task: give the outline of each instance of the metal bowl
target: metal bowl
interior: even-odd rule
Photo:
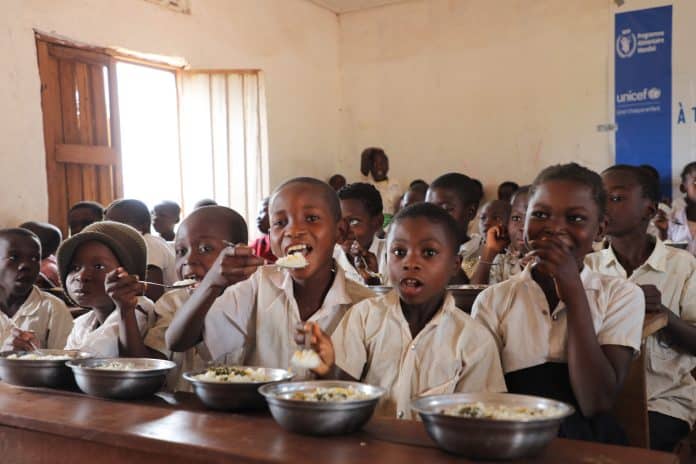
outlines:
[[[448,285],[447,289],[453,296],[457,307],[467,313],[470,313],[474,302],[479,293],[488,288],[488,285]]]
[[[672,241],[665,241],[664,244],[671,247],[680,249],[685,250],[688,248],[689,242],[687,241],[674,242]]]
[[[392,286],[382,285],[371,285],[367,287],[377,295],[380,296],[385,294],[392,290],[393,288]]]
[[[204,404],[211,409],[226,410],[258,409],[264,407],[266,403],[258,390],[263,385],[291,380],[294,374],[286,370],[254,367],[262,372],[270,380],[257,382],[221,382],[197,379],[196,376],[205,373],[208,369],[202,369],[184,373],[182,377],[192,384],[195,393]],[[249,366],[235,366],[242,368]]]
[[[262,387],[258,390],[267,400],[273,418],[284,428],[292,432],[310,435],[335,435],[351,433],[360,429],[370,419],[381,396],[385,393],[384,389],[363,383],[343,381],[331,381],[327,380],[270,384]],[[318,387],[328,388],[349,386],[369,396],[369,399],[339,402],[320,402],[290,399],[294,393],[313,390]]]
[[[32,353],[25,351],[5,351],[0,353],[0,378],[10,384],[31,387],[47,387],[56,388],[69,386],[74,383],[72,372],[66,365],[66,360],[32,359],[9,359],[8,356],[15,354],[19,356]],[[73,350],[42,349],[41,353],[52,355],[66,355],[78,359],[86,359],[94,356],[89,353]]]
[[[573,407],[561,402],[534,396],[500,393],[461,393],[463,394],[439,395],[423,397],[412,402],[412,409],[419,413],[428,433],[438,446],[446,451],[473,459],[513,459],[533,456],[539,453],[558,433],[559,426],[563,419],[574,412]],[[516,406],[547,409],[554,408],[558,410],[558,414],[548,418],[532,418],[524,420],[505,420],[459,417],[444,414],[441,410],[479,401],[485,404]]]
[[[118,399],[134,399],[149,396],[160,390],[164,383],[168,372],[176,366],[173,362],[166,360],[143,358],[94,358],[85,360],[70,361],[65,364],[72,369],[78,386],[83,392],[95,396]],[[101,369],[97,367],[109,362],[120,362],[130,364],[134,367],[130,370],[115,370]]]

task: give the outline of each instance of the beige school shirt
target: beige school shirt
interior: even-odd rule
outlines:
[[[354,378],[383,388],[388,392],[378,405],[377,414],[400,418],[417,418],[410,410],[410,402],[418,396],[459,392],[506,391],[497,349],[494,340],[483,326],[455,306],[453,297],[447,293],[443,306],[414,338],[403,314],[397,292],[392,291],[384,295],[366,300],[355,305],[348,313],[332,336],[337,365]]]
[[[505,253],[499,254],[494,258],[489,274],[489,285],[491,285],[505,281],[514,275],[520,274],[524,269],[523,265],[524,259],[520,258],[518,252],[505,251]]]
[[[119,326],[121,319],[119,309],[114,309],[100,326],[95,310],[91,310],[76,319],[72,330],[65,345],[65,349],[74,349],[87,352],[99,357],[119,357]],[[135,311],[136,319],[142,337],[154,321],[154,304],[147,297],[138,297],[138,307]]]
[[[648,409],[683,420],[692,425],[696,419],[696,382],[690,373],[696,366],[696,356],[685,353],[675,346],[671,345],[663,333],[659,332],[646,340],[647,378]],[[690,325],[696,325],[696,259],[689,252],[665,246],[662,241],[656,240],[655,247],[648,259],[632,273],[628,280],[639,285],[655,285],[661,293],[662,304]],[[612,249],[608,248],[599,252],[588,255],[586,259],[586,265],[603,274],[626,278],[626,272],[616,257]]]
[[[551,311],[542,289],[532,278],[531,272],[532,266],[528,265],[523,272],[499,284],[491,286],[479,294],[472,307],[472,316],[488,328],[496,341],[501,355],[503,370],[507,373],[550,362],[567,362],[567,309],[563,300]],[[640,348],[645,306],[643,291],[637,286],[623,279],[602,275],[584,266],[580,276],[587,298],[595,332],[600,345],[612,345],[627,346],[638,352]]]
[[[165,334],[177,310],[186,302],[190,295],[189,289],[176,289],[166,293],[156,302],[154,309],[156,320],[154,324],[147,332],[144,339],[145,345],[161,353],[177,365],[168,375],[166,388],[171,391],[193,391],[190,383],[181,377],[183,373],[204,368],[211,359],[210,355],[204,343],[200,343],[194,347],[184,352],[172,352],[166,347]]]
[[[476,266],[477,266],[483,245],[483,239],[481,235],[477,234],[471,236],[469,241],[461,245],[458,253],[462,259],[461,267],[465,274],[470,278],[473,276]]]
[[[234,364],[287,369],[290,365],[290,360],[295,350],[302,349],[293,341],[297,325],[302,323],[297,303],[293,295],[293,281],[289,272],[274,265],[260,267],[249,279],[231,286],[214,302],[205,318],[203,338],[213,360]],[[346,278],[342,269],[337,265],[334,280],[321,306],[307,321],[316,322],[324,332],[331,335],[346,312],[353,304],[375,295],[368,288]],[[311,377],[308,371],[294,369],[296,373],[295,379]]]
[[[63,349],[69,334],[73,326],[73,318],[69,310],[63,301],[56,297],[40,290],[35,285],[23,305],[19,309],[11,318],[4,313],[0,311],[0,336],[2,340],[3,349],[12,349],[12,328],[16,327],[22,330],[34,332],[42,347],[50,349]]]

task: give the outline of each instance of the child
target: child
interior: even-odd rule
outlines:
[[[378,407],[378,414],[401,418],[415,418],[410,409],[410,401],[418,396],[459,392],[506,391],[495,342],[485,328],[455,306],[453,297],[445,291],[447,283],[460,267],[458,226],[449,214],[432,204],[422,203],[404,209],[396,216],[388,238],[390,278],[396,288],[385,295],[360,302],[351,308],[330,339],[314,324],[307,324],[306,329],[312,331],[313,348],[318,352],[323,363],[315,371],[318,375],[356,379],[385,388],[388,392]]]
[[[218,206],[218,204],[215,200],[209,199],[201,199],[194,204],[194,210],[207,206]]]
[[[228,363],[280,368],[288,368],[292,353],[298,348],[293,339],[294,328],[303,321],[314,321],[328,333],[332,332],[349,307],[360,300],[374,295],[369,289],[345,278],[343,270],[335,265],[332,255],[336,241],[346,233],[337,195],[328,184],[314,178],[294,178],[280,185],[271,197],[269,209],[271,226],[270,234],[273,253],[277,256],[284,256],[292,252],[302,253],[309,264],[299,269],[282,269],[275,265],[264,266],[261,258],[254,256],[251,249],[245,246],[228,247],[223,250],[196,290],[176,313],[165,335],[168,347],[173,351],[185,351],[203,340],[210,352],[212,359]]]
[[[269,197],[265,197],[259,205],[259,209],[256,221],[258,229],[263,235],[255,240],[250,246],[253,250],[255,255],[265,260],[268,265],[276,262],[276,258],[271,249],[269,233],[270,226],[268,212]],[[240,242],[231,242],[235,244]]]
[[[48,289],[55,288],[60,286],[60,280],[58,274],[57,263],[55,253],[62,240],[62,234],[59,228],[49,223],[31,221],[20,224],[20,227],[31,231],[39,237],[41,245],[41,254],[40,273],[35,284],[41,288]]]
[[[0,230],[0,339],[5,349],[32,350],[36,348],[62,349],[73,325],[72,317],[66,305],[59,299],[38,289],[34,284],[39,273],[41,250],[40,239],[28,229],[17,228]]]
[[[472,284],[485,285],[499,283],[521,272],[527,263],[524,257],[527,251],[524,241],[523,233],[530,186],[523,186],[513,194],[509,219],[507,225],[507,235],[501,234],[495,229],[489,230],[486,237],[485,245],[475,271],[475,275],[471,278]]]
[[[610,238],[610,248],[586,256],[586,265],[595,271],[608,275],[624,278],[644,287],[646,295],[646,311],[666,313],[669,317],[668,325],[656,335],[649,337],[645,344],[647,363],[647,390],[651,448],[671,452],[679,441],[687,435],[696,417],[696,382],[690,373],[696,366],[696,272],[696,258],[685,251],[666,246],[647,232],[648,224],[656,212],[659,199],[659,185],[656,179],[643,169],[631,166],[618,165],[605,170],[602,176],[608,199],[607,213],[608,219],[607,234]]]
[[[142,234],[147,247],[147,275],[150,283],[171,285],[176,281],[175,260],[174,253],[164,240],[160,237],[155,236],[150,233],[150,214],[145,204],[138,200],[130,199],[123,199],[112,202],[107,208],[105,214],[105,219],[130,225]],[[154,302],[164,293],[162,287],[153,285],[147,287],[146,296]]]
[[[600,176],[573,163],[548,167],[538,175],[531,188],[525,230],[525,235],[531,250],[528,255],[534,260],[522,273],[483,291],[474,302],[471,314],[490,329],[499,347],[508,390],[513,393],[533,394],[572,403],[577,412],[562,423],[559,435],[570,438],[625,443],[625,435],[609,412],[622,385],[634,355],[640,347],[645,303],[643,293],[636,285],[619,278],[603,276],[582,265],[585,255],[592,250],[593,241],[604,233],[606,199]]]
[[[95,222],[103,220],[104,209],[102,205],[96,202],[90,201],[81,201],[74,204],[70,209],[68,213],[68,221],[70,236],[78,233],[87,226]]]
[[[469,279],[472,275],[480,254],[481,242],[479,237],[472,239],[468,234],[468,225],[475,216],[480,199],[479,189],[476,183],[466,175],[458,173],[448,173],[439,177],[432,182],[426,194],[426,202],[433,203],[448,212],[455,220],[458,226],[458,238],[460,242],[460,248],[459,253],[462,258],[462,273],[458,274],[453,283],[469,283]]]
[[[483,206],[480,213],[479,222],[479,229],[484,237],[486,237],[481,248],[481,253],[473,274],[471,278],[471,284],[488,284],[490,277],[490,270],[497,256],[503,253],[509,242],[507,227],[509,220],[511,209],[511,205],[501,200],[492,200]]]
[[[401,189],[398,183],[387,177],[389,166],[389,161],[386,154],[383,149],[374,147],[364,149],[361,155],[361,170],[366,182],[372,183],[380,193],[382,199],[383,211],[385,218],[384,226],[386,227],[394,213],[394,206],[399,200],[401,196]]]
[[[663,229],[661,232],[662,237],[675,242],[680,242],[684,241],[688,242],[687,250],[692,254],[696,256],[696,162],[691,162],[684,167],[681,174],[681,178],[680,191],[685,194],[685,206],[674,211],[666,231]]]
[[[200,282],[211,268],[221,251],[227,247],[229,243],[246,243],[248,239],[247,224],[238,213],[228,208],[219,206],[210,206],[195,210],[187,216],[178,228],[175,241],[177,274],[179,279],[191,279]],[[211,361],[210,353],[202,342],[183,353],[174,353],[168,350],[165,340],[165,334],[176,312],[189,297],[193,289],[183,289],[170,290],[162,296],[155,305],[156,323],[147,333],[144,341],[145,345],[159,352],[177,364],[177,369],[172,370],[168,377],[168,387],[173,390],[191,391],[191,385],[180,376],[182,372],[195,370],[205,367],[207,362]]]
[[[175,225],[180,221],[180,208],[177,203],[170,201],[164,201],[154,207],[152,213],[152,225],[157,233],[166,241],[169,242],[173,241],[175,236],[174,229]]]
[[[143,335],[153,321],[153,303],[145,297],[139,297],[143,289],[138,279],[146,274],[146,245],[138,231],[127,225],[109,221],[104,221],[90,225],[64,242],[58,250],[58,262],[61,281],[68,297],[77,305],[92,310],[77,318],[65,345],[65,349],[77,349],[104,357],[164,357],[155,351],[147,349],[143,342]]]
[[[497,193],[497,199],[509,204],[511,202],[513,194],[519,189],[519,185],[517,183],[510,181],[504,181],[498,186]]]
[[[337,192],[347,184],[347,182],[344,176],[340,174],[335,174],[329,179],[328,184]]]
[[[408,206],[425,201],[425,197],[429,186],[425,181],[420,180],[416,180],[411,183],[408,190],[404,194],[401,200],[400,206],[402,209]]]
[[[380,194],[373,185],[365,183],[354,183],[346,186],[338,192],[343,219],[348,227],[348,233],[333,257],[343,269],[347,277],[362,284],[386,284],[386,279],[373,277],[375,274],[386,275],[386,241],[377,237],[377,232],[381,229],[384,219],[382,211],[383,206]]]

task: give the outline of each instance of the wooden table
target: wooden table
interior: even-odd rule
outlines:
[[[100,464],[125,463],[172,464],[237,462],[242,463],[301,463],[305,464],[364,463],[434,464],[471,462],[445,453],[435,448],[419,422],[374,419],[362,432],[346,436],[323,438],[301,436],[285,432],[266,413],[236,414],[207,411],[192,394],[161,395],[145,401],[131,402],[102,400],[77,393],[42,389],[24,389],[0,383],[0,461],[4,463],[75,464],[96,462]],[[675,455],[654,452],[637,448],[621,447],[557,439],[536,459],[514,461],[520,463],[634,464],[639,463],[674,464],[678,461]]]

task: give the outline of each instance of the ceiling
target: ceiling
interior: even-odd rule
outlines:
[[[338,14],[371,8],[398,3],[402,3],[411,0],[311,0],[312,2],[329,9]]]

